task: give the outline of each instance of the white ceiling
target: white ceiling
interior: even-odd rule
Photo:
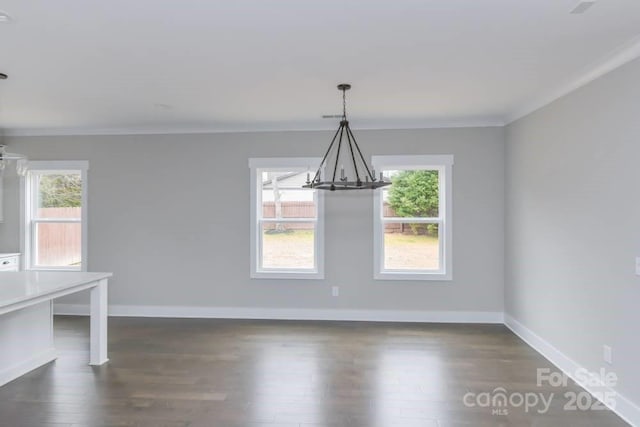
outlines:
[[[570,14],[578,0],[167,0],[0,0],[0,9],[13,17],[9,23],[0,23],[0,71],[9,74],[9,80],[0,81],[0,126],[8,133],[120,133],[225,131],[335,128],[336,120],[321,119],[320,115],[340,113],[341,99],[335,85],[344,81],[354,84],[348,95],[348,106],[354,128],[388,128],[484,125],[499,125],[530,111],[596,75],[639,54],[640,0],[600,0],[583,15]]]

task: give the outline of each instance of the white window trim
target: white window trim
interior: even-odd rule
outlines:
[[[374,280],[409,280],[432,281],[449,281],[453,279],[452,270],[452,169],[454,161],[453,155],[399,155],[395,156],[372,156],[372,167],[377,171],[389,170],[431,169],[440,171],[439,198],[445,202],[441,207],[445,212],[440,215],[441,221],[427,218],[411,221],[415,222],[438,223],[444,231],[441,235],[443,239],[440,249],[440,256],[441,266],[440,270],[435,271],[413,272],[405,270],[384,270],[384,237],[382,217],[382,191],[375,191],[373,199],[374,231]],[[399,218],[397,222],[406,222],[406,220]]]
[[[87,271],[88,257],[88,207],[87,198],[89,161],[29,161],[28,165],[27,176],[20,178],[20,249],[23,256],[25,270],[42,271]],[[41,172],[39,171],[56,172],[75,172],[80,171],[82,183],[81,235],[81,268],[65,267],[34,267],[34,246],[31,220],[32,206],[34,196],[29,185],[29,176],[31,172]],[[73,222],[67,220],[63,222]]]
[[[324,279],[324,195],[323,191],[316,190],[317,215],[315,233],[315,246],[314,250],[316,270],[283,269],[263,270],[259,268],[260,248],[259,242],[260,236],[260,230],[258,226],[258,182],[257,169],[267,168],[274,170],[281,169],[285,171],[292,167],[301,168],[306,168],[313,174],[321,160],[320,158],[293,158],[282,157],[278,158],[249,158],[250,179],[250,278],[255,279]]]

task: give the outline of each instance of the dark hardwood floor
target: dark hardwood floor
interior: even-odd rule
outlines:
[[[458,426],[588,426],[599,427],[628,425],[610,411],[567,411],[565,393],[583,391],[571,383],[566,387],[536,386],[536,368],[556,369],[502,325],[403,324],[348,322],[257,321],[181,319],[109,318],[109,363],[100,367],[88,367],[88,318],[78,317],[56,317],[56,341],[59,359],[0,388],[0,425],[13,427],[66,426],[119,426],[294,427],[349,426],[449,427]],[[517,405],[489,407],[477,406],[498,387],[503,387],[507,396],[542,394],[547,398],[554,393],[547,412],[542,403],[527,410]]]

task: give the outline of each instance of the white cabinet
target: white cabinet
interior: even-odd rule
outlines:
[[[7,271],[19,271],[19,264],[20,254],[16,253],[11,253],[7,254],[0,254],[0,272]]]

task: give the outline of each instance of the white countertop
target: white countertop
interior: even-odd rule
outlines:
[[[0,309],[19,303],[44,297],[56,295],[65,290],[77,287],[103,279],[111,277],[113,273],[103,272],[48,272],[22,271],[20,272],[0,272]]]

